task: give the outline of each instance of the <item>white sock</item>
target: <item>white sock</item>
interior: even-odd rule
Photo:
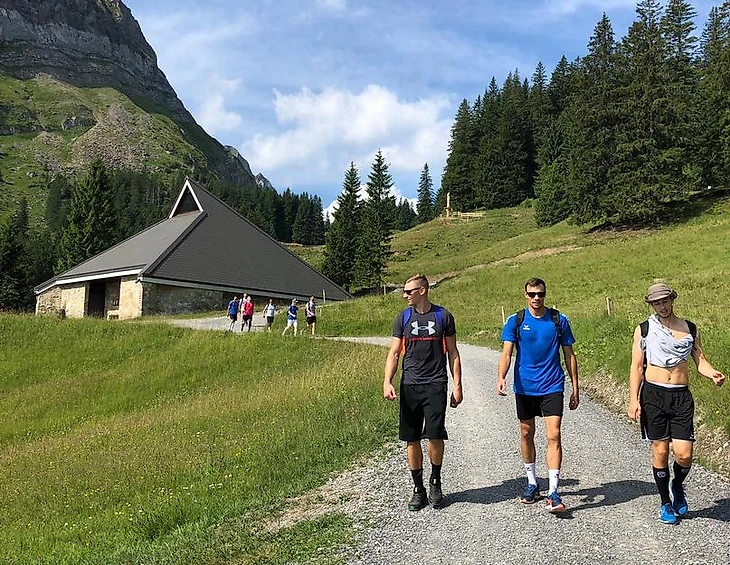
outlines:
[[[536,472],[536,463],[526,463],[524,464],[526,475],[527,473],[528,483],[531,485],[537,485]]]
[[[558,491],[558,485],[560,477],[560,469],[548,469],[549,479],[549,490],[548,495],[553,493]]]

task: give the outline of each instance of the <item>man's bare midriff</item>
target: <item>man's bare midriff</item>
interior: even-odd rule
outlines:
[[[661,385],[688,385],[688,362],[683,360],[680,364],[670,368],[666,368],[650,365],[646,367],[646,380]]]

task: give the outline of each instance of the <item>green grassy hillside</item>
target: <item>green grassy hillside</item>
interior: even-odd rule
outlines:
[[[140,107],[124,95],[111,88],[79,88],[70,86],[47,76],[28,80],[19,80],[0,74],[0,170],[2,177],[0,196],[0,212],[13,208],[23,195],[28,199],[31,211],[41,211],[47,196],[40,191],[42,174],[60,172],[71,173],[85,167],[95,156],[101,156],[109,166],[119,169],[138,170],[143,166],[149,171],[164,174],[190,170],[194,167],[206,167],[221,148],[195,124],[179,124],[172,120],[162,108],[151,106]]]

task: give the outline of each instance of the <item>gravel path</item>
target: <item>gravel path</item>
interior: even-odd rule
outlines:
[[[417,513],[408,512],[406,504],[412,487],[402,446],[390,450],[390,454],[355,472],[365,489],[346,508],[361,527],[361,544],[349,564],[538,564],[542,563],[583,564],[625,563],[638,564],[730,564],[730,482],[696,465],[685,483],[691,512],[678,526],[667,526],[658,521],[659,500],[651,475],[649,446],[639,439],[638,429],[626,419],[621,419],[583,397],[577,412],[566,411],[563,423],[564,463],[560,491],[568,510],[559,516],[547,513],[540,503],[525,506],[517,500],[525,482],[519,451],[518,430],[513,397],[499,398],[494,391],[498,353],[485,348],[461,344],[465,400],[458,409],[448,409],[447,426],[449,433],[443,470],[445,504],[441,510],[427,508]],[[547,486],[544,427],[537,422],[538,475],[544,493]],[[361,341],[384,344],[389,340],[374,339]],[[424,473],[427,479],[430,470],[426,463]]]

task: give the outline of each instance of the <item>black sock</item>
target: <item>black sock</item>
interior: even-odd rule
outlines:
[[[411,470],[411,472],[415,488],[420,490],[425,488],[423,484],[423,469],[418,469],[414,470]]]
[[[431,484],[432,483],[440,483],[441,481],[441,469],[442,465],[440,465],[432,464],[432,471],[430,479]]]
[[[680,465],[674,460],[673,470],[674,468],[674,478],[673,483],[678,486],[682,486],[683,482],[689,473],[691,468],[692,467],[684,467]]]
[[[661,504],[671,503],[671,500],[669,492],[669,485],[670,477],[669,468],[657,468],[653,467],[653,474],[661,499]]]

